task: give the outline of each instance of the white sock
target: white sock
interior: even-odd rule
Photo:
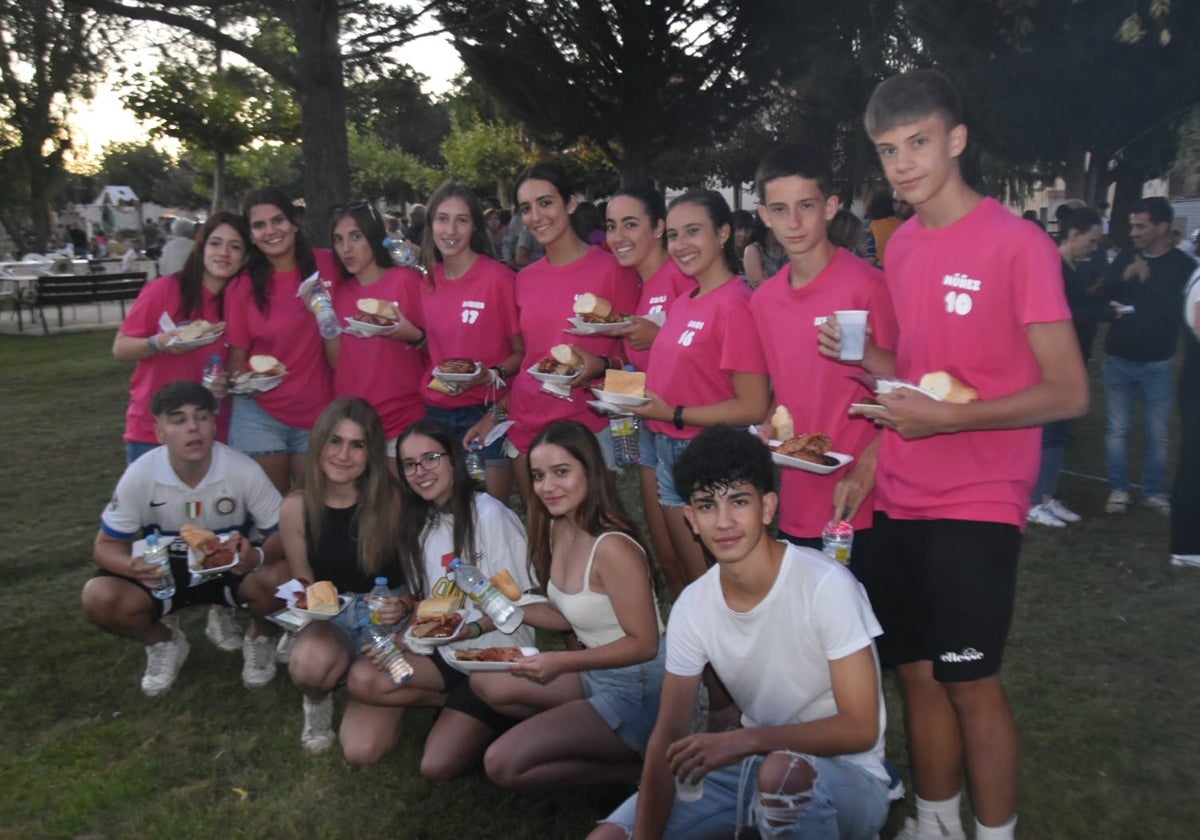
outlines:
[[[992,827],[988,827],[983,825],[976,820],[976,840],[1014,840],[1015,836],[1015,826],[1018,818],[1014,815],[1008,822],[1000,826]]]
[[[918,832],[920,837],[964,837],[960,814],[961,793],[957,793],[947,800],[933,801],[925,800],[918,796],[916,802]]]

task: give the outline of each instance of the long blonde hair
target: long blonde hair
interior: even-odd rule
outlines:
[[[380,418],[371,405],[358,397],[342,397],[329,404],[317,419],[310,433],[309,452],[299,488],[295,492],[302,495],[306,541],[310,547],[318,544],[325,524],[328,481],[322,466],[322,455],[337,425],[344,420],[349,420],[362,428],[366,445],[366,468],[356,481],[357,507],[352,526],[357,538],[359,567],[369,576],[378,575],[397,562],[397,527],[399,508],[399,484],[387,468],[385,436]]]

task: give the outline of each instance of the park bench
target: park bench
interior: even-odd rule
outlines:
[[[70,274],[41,276],[36,279],[32,300],[28,302],[31,312],[37,309],[45,334],[50,333],[45,314],[46,307],[56,307],[58,311],[58,326],[64,327],[63,306],[69,306],[120,302],[122,321],[125,316],[125,303],[136,298],[148,278],[145,272],[129,272],[124,273],[102,273],[83,275]]]

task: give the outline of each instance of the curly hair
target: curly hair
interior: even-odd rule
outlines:
[[[699,491],[727,488],[740,483],[750,484],[763,494],[776,491],[775,472],[769,448],[760,439],[746,431],[725,425],[714,425],[704,429],[680,455],[674,466],[673,474],[677,492],[686,500]]]

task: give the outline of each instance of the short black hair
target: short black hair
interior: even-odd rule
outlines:
[[[188,404],[210,412],[216,411],[216,399],[212,392],[199,383],[188,381],[177,381],[168,384],[159,389],[152,398],[150,405],[152,415],[157,417],[177,411]]]
[[[1134,202],[1130,208],[1130,214],[1147,214],[1152,224],[1171,223],[1174,218],[1174,211],[1168,200],[1162,197],[1145,197]]]
[[[797,143],[788,143],[774,147],[762,159],[757,168],[755,178],[755,187],[760,202],[766,202],[765,190],[767,183],[778,178],[796,176],[815,181],[823,197],[830,196],[833,182],[832,171],[826,157],[813,148]]]
[[[724,425],[716,425],[704,429],[680,455],[675,463],[673,472],[676,489],[681,498],[688,500],[695,492],[729,487],[741,483],[748,483],[764,494],[776,490],[775,472],[769,449],[760,439],[744,430]]]

